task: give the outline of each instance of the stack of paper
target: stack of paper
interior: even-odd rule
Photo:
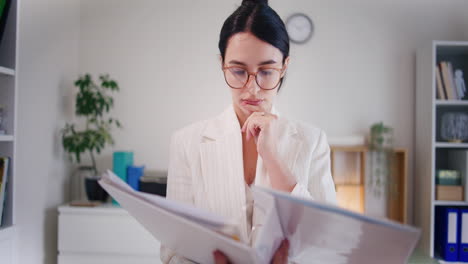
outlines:
[[[288,194],[253,186],[255,209],[263,214],[264,222],[257,228],[255,238],[251,246],[244,242],[233,239],[228,235],[235,235],[235,229],[232,222],[197,208],[171,201],[159,196],[135,191],[108,170],[100,180],[100,184],[161,243],[173,249],[179,254],[198,263],[213,263],[212,251],[218,249],[225,253],[232,263],[269,263],[276,249],[285,237],[290,241],[290,261],[298,263],[333,263],[337,264],[372,263],[406,263],[417,242],[420,233],[418,229],[389,221],[372,218],[333,206],[295,197]]]

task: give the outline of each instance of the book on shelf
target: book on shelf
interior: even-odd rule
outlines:
[[[453,90],[454,98],[456,100],[460,100],[461,98],[459,93],[458,92],[455,81],[455,76],[453,66],[451,62],[447,62],[448,69],[449,73],[449,79],[451,86]]]
[[[199,263],[214,263],[212,252],[219,249],[234,263],[269,263],[273,255],[283,239],[287,238],[290,244],[289,253],[289,260],[298,263],[308,263],[312,259],[318,263],[406,263],[415,247],[420,235],[419,229],[384,219],[371,217],[346,210],[330,204],[322,203],[261,187],[252,186],[254,201],[254,214],[262,220],[260,225],[255,223],[251,234],[246,237],[241,232],[239,223],[234,219],[228,219],[185,203],[169,200],[157,195],[136,191],[109,170],[98,181],[107,192],[163,245],[174,250],[180,255]]]
[[[442,80],[445,91],[447,95],[447,99],[450,100],[456,100],[457,96],[455,92],[455,88],[453,86],[453,79],[452,74],[449,67],[448,62],[444,61],[440,62],[440,64],[441,69],[442,73]]]
[[[4,215],[6,200],[6,195],[7,189],[6,189],[8,178],[8,177],[9,157],[0,157],[0,227],[1,227],[3,223],[2,218],[3,220]]]
[[[461,176],[460,171],[456,170],[437,170],[436,173],[436,184],[443,185],[461,185]]]
[[[447,100],[447,98],[443,84],[441,75],[441,71],[439,65],[436,65],[436,73],[435,71],[436,77],[437,95],[437,99],[443,100]]]

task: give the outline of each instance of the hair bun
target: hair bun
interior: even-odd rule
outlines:
[[[242,5],[251,4],[259,5],[261,4],[268,5],[268,0],[243,0],[242,3]]]

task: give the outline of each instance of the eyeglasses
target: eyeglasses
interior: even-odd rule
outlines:
[[[240,89],[244,87],[249,82],[250,76],[254,76],[257,84],[261,89],[266,90],[272,90],[277,87],[281,80],[281,75],[284,71],[284,67],[280,69],[276,68],[261,68],[256,72],[249,72],[244,68],[237,66],[232,66],[228,67],[222,67],[226,83],[233,89]]]

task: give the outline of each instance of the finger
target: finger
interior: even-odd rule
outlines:
[[[248,129],[250,136],[250,138],[254,138],[253,139],[257,136],[256,129],[256,124],[253,119],[249,124]]]
[[[247,128],[247,125],[254,116],[255,118],[256,113],[255,115],[256,112],[254,112],[250,115],[249,116],[244,123],[244,124],[242,128],[243,132],[245,132]]]
[[[217,250],[213,252],[214,260],[216,264],[227,264],[229,263],[228,259],[221,251]]]
[[[273,259],[272,258],[272,263],[277,264],[283,264],[287,263],[288,258],[289,246],[289,242],[286,238],[285,241],[284,239],[275,253]]]

